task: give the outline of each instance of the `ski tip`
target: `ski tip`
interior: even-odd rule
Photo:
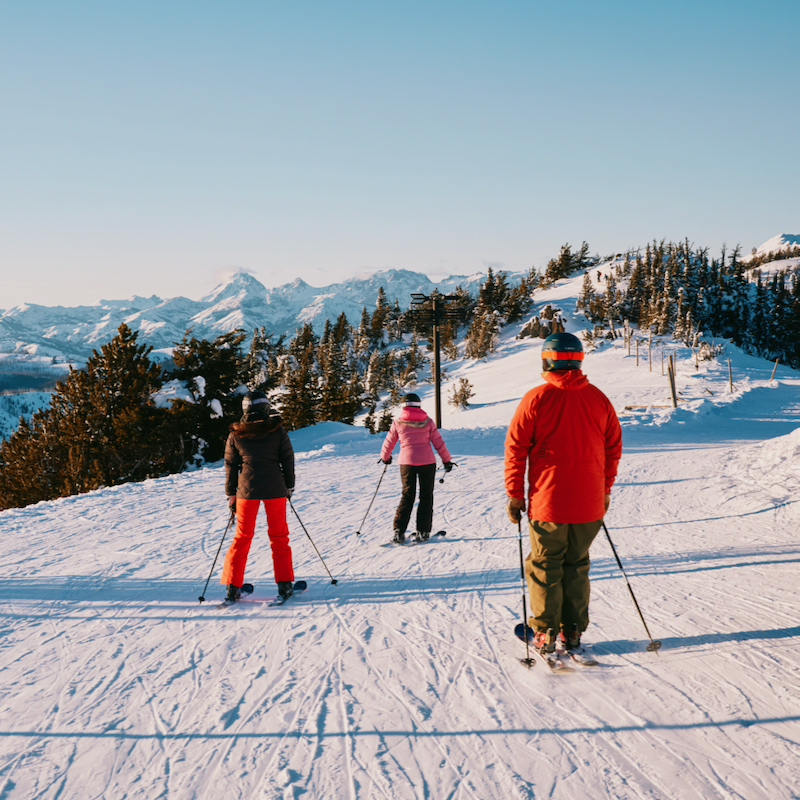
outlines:
[[[294,583],[293,588],[294,591],[302,591],[306,589],[308,584],[303,580],[299,580]]]
[[[522,623],[520,623],[515,626],[514,632],[516,637],[523,641],[532,642],[533,636],[533,629]]]

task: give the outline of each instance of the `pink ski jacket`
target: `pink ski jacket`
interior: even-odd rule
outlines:
[[[405,406],[398,417],[394,420],[382,446],[381,459],[386,460],[390,457],[393,449],[399,437],[400,445],[399,464],[404,465],[422,466],[436,462],[431,446],[435,448],[444,463],[451,462],[451,456],[435,423],[420,407]]]

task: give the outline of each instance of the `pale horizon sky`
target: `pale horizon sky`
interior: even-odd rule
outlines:
[[[475,273],[489,265],[513,271],[544,266],[565,242],[605,255],[659,239],[691,241],[712,251],[741,244],[744,253],[779,233],[800,234],[797,192],[800,68],[796,43],[800,10],[798,2],[576,2],[559,5],[530,0],[389,2],[299,0],[295,3],[187,0],[127,3],[36,1],[4,5],[0,18],[0,310],[22,303],[76,305],[140,295],[201,297],[211,291],[223,272],[243,267],[268,287],[300,278],[318,287],[367,271],[407,268],[434,276]]]

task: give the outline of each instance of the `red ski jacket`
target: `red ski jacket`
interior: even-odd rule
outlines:
[[[621,429],[613,406],[601,390],[591,384],[581,370],[543,372],[546,383],[531,390],[524,395],[510,423],[505,444],[505,488],[509,497],[524,498],[526,463],[529,490],[528,515],[533,520],[561,523],[580,523],[598,520],[604,516],[604,495],[609,493],[614,482],[622,447]]]

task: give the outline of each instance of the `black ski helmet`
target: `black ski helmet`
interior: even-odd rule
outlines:
[[[414,393],[409,393],[404,396],[403,400],[404,406],[413,406],[418,407],[421,405],[421,401],[418,395]]]
[[[242,400],[242,411],[244,415],[265,415],[269,413],[271,407],[267,396],[261,391],[256,390],[246,393]]]
[[[584,355],[581,341],[574,335],[563,331],[549,335],[545,340],[542,347],[542,368],[544,372],[573,370],[581,368]]]

